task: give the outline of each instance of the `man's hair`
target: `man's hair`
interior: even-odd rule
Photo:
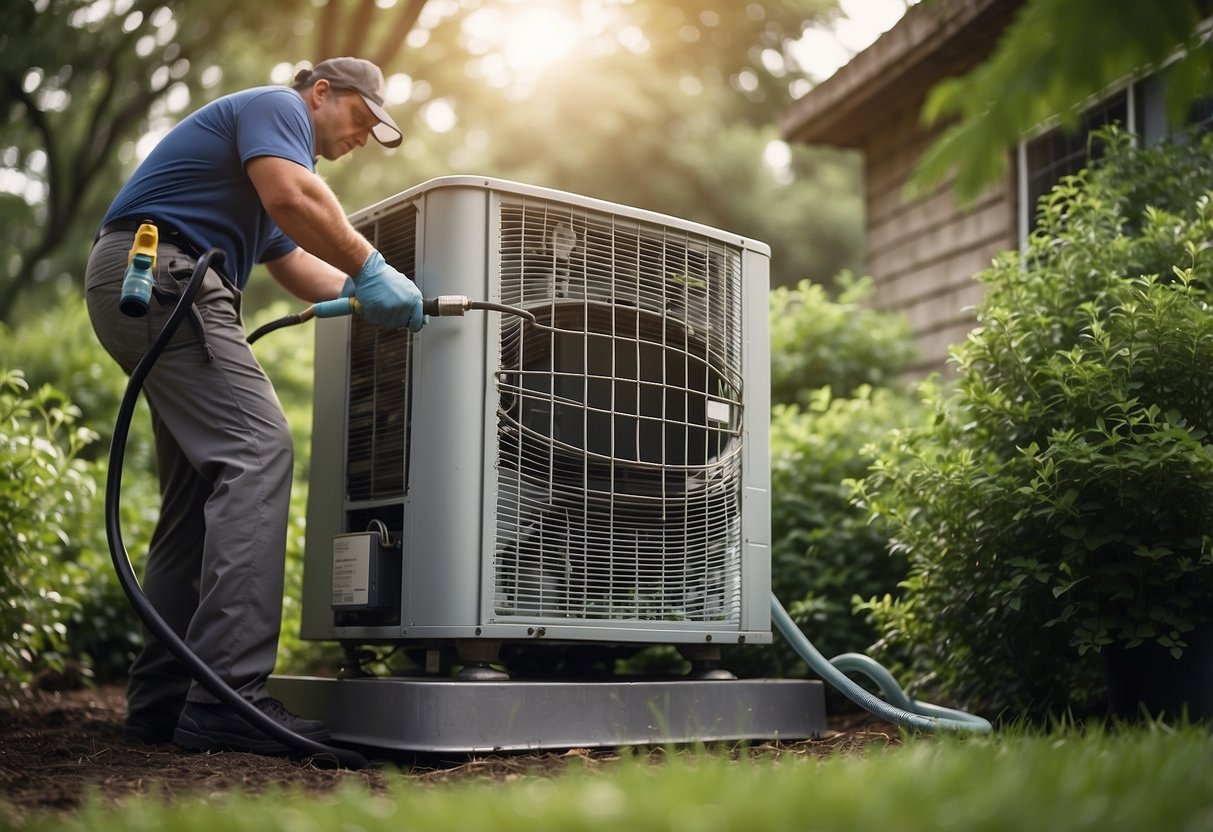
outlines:
[[[314,77],[312,71],[307,69],[298,71],[291,88],[298,92],[303,92],[314,86],[317,81],[326,79]],[[330,80],[330,88],[334,94],[340,97],[357,92],[349,88],[334,86]]]

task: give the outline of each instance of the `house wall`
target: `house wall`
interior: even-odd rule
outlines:
[[[919,123],[920,99],[888,113],[879,127],[866,134],[862,147],[865,161],[866,245],[866,271],[877,285],[871,302],[875,307],[904,314],[909,320],[919,357],[908,373],[911,378],[948,370],[946,362],[949,346],[963,341],[975,323],[975,307],[982,297],[983,287],[973,276],[988,267],[997,253],[1017,247],[1018,211],[1013,159],[1009,160],[1007,175],[982,193],[971,205],[959,206],[947,180],[932,192],[909,199],[904,189],[910,173],[938,132],[926,132]]]

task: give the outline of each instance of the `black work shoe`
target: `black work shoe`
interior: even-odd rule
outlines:
[[[131,743],[152,745],[172,743],[177,720],[128,718],[124,723],[122,733],[124,741]]]
[[[131,743],[153,745],[171,743],[181,710],[181,706],[143,708],[133,712],[129,712],[124,722],[122,733],[124,741]]]
[[[198,751],[242,751],[271,756],[294,757],[307,754],[281,742],[249,724],[245,719],[226,705],[186,702],[172,738],[173,742],[189,750]],[[295,733],[317,742],[326,742],[329,738],[329,731],[323,722],[302,718],[291,713],[277,699],[265,698],[251,703],[260,711]]]

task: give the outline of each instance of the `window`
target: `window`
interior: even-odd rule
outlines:
[[[1019,219],[1020,241],[1024,242],[1035,227],[1037,201],[1065,176],[1074,174],[1102,155],[1102,148],[1089,139],[1092,131],[1114,123],[1136,134],[1149,144],[1167,139],[1171,133],[1165,114],[1165,84],[1160,75],[1154,75],[1135,82],[1110,95],[1087,110],[1073,132],[1054,127],[1020,143],[1018,160]],[[1197,101],[1190,111],[1187,122],[1201,132],[1213,130],[1213,96]]]
[[[1065,176],[1075,174],[1087,165],[1089,161],[1102,156],[1102,149],[1091,142],[1089,135],[1092,131],[1115,123],[1132,130],[1130,102],[1127,91],[1121,91],[1087,111],[1074,131],[1068,132],[1059,127],[1050,130],[1026,143],[1024,151],[1025,170],[1021,174],[1021,188],[1026,189],[1026,205],[1031,207],[1033,227],[1035,208],[1040,197],[1049,191]]]

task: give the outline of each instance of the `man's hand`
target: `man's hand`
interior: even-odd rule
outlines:
[[[354,296],[362,307],[362,314],[373,323],[379,326],[394,328],[408,327],[412,332],[419,332],[425,324],[422,295],[414,283],[386,262],[378,251],[373,251],[357,274],[353,276]]]

